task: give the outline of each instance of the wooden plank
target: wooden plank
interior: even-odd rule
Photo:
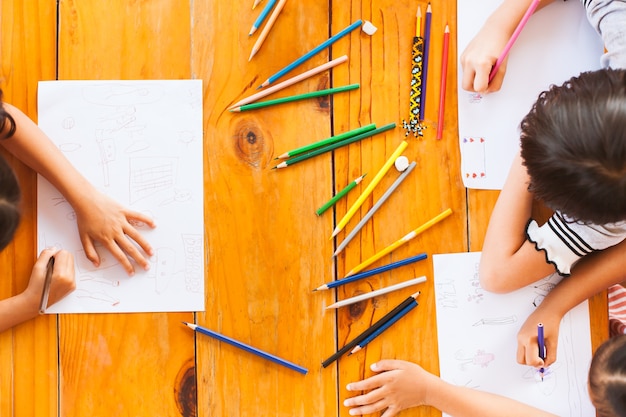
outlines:
[[[206,237],[208,261],[207,296],[208,314],[199,314],[197,323],[308,368],[305,376],[207,338],[197,339],[199,416],[307,415],[316,416],[337,414],[335,370],[320,367],[321,360],[334,351],[334,314],[322,311],[328,294],[311,293],[312,289],[333,278],[331,232],[332,211],[318,218],[314,211],[332,195],[332,174],[329,155],[323,155],[282,170],[272,170],[275,157],[293,148],[328,137],[330,133],[330,104],[327,97],[236,114],[225,111],[229,105],[256,92],[256,88],[269,76],[328,38],[328,3],[288,1],[260,51],[248,62],[249,53],[257,37],[247,35],[264,2],[252,12],[252,1],[194,2],[192,38],[197,40],[193,46],[193,73],[205,79],[205,181]],[[280,97],[326,88],[331,85],[328,71],[271,96]],[[293,71],[282,80],[326,62],[329,56],[325,50]]]
[[[416,139],[412,134],[405,138],[404,129],[398,127],[393,133],[335,152],[335,178],[353,177],[356,172],[367,171],[374,175],[403,139],[410,143],[404,154],[418,165],[400,188],[379,210],[338,258],[339,276],[449,207],[453,209],[453,215],[377,262],[372,267],[403,259],[421,252],[428,252],[429,260],[341,287],[337,297],[341,299],[425,274],[429,281],[418,288],[422,290],[417,308],[363,350],[339,361],[339,388],[340,404],[350,394],[344,388],[347,383],[371,375],[368,365],[382,358],[396,358],[417,362],[431,372],[438,373],[434,296],[431,254],[435,253],[467,251],[465,191],[460,180],[456,112],[455,65],[449,65],[445,139],[435,140],[438,113],[440,74],[444,26],[448,23],[453,34],[456,26],[455,2],[436,2],[434,6],[432,22],[424,136]],[[334,80],[337,84],[362,81],[364,87],[357,98],[335,100],[335,129],[353,128],[371,122],[379,124],[408,120],[411,71],[411,51],[418,5],[426,12],[427,2],[396,2],[384,0],[372,0],[353,3],[333,10],[332,29],[336,31],[357,18],[369,19],[379,30],[371,38],[363,34],[352,35],[349,44],[342,44],[332,50],[334,55],[350,53],[351,65],[336,72]],[[339,310],[338,338],[340,347],[368,327],[419,287],[389,294]],[[398,175],[394,168],[367,199],[357,217],[364,215]],[[438,411],[425,407],[410,411],[411,415],[429,416],[440,415]],[[338,206],[337,212],[342,215],[357,197],[353,197]],[[450,62],[454,63],[456,50],[454,41],[450,49]],[[348,416],[348,410],[340,406],[340,415]],[[346,227],[347,232],[357,223],[356,218]],[[341,242],[346,231],[338,235]]]
[[[61,416],[105,415],[114,416],[136,415],[139,409],[144,415],[195,415],[196,406],[194,376],[194,337],[180,322],[194,320],[191,313],[148,313],[142,314],[64,315],[60,317],[60,365],[63,384],[61,388]],[[188,1],[129,2],[117,0],[96,2],[65,1],[60,3],[59,79],[151,79],[190,78],[190,10]]]
[[[56,65],[55,52],[56,10],[53,1],[33,1],[27,2],[7,0],[0,4],[0,85],[4,92],[4,100],[23,110],[27,115],[36,120],[36,88],[38,79],[54,79]],[[0,334],[0,365],[4,371],[0,377],[0,416],[24,415],[56,416],[57,402],[57,376],[56,319],[52,316],[38,318]],[[22,188],[22,220],[14,241],[0,253],[0,268],[3,274],[0,296],[3,299],[19,293],[26,288],[37,252],[36,243],[36,214],[35,210],[36,178],[34,172],[3,151],[4,155],[15,169]],[[33,401],[33,393],[37,393],[37,401]]]

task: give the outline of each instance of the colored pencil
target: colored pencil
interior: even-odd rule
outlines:
[[[252,103],[230,109],[231,112],[239,112],[257,109],[284,103],[307,99],[317,97],[338,93],[348,91],[354,90],[359,88],[359,84],[351,84],[349,85],[321,90],[281,98],[270,100]]]
[[[347,145],[388,130],[395,128],[395,123],[389,123],[391,124],[384,125],[380,127],[346,139],[320,148],[314,149],[313,151],[285,160],[273,168],[275,169],[281,169],[319,155]]]
[[[39,313],[43,315],[46,311],[48,303],[50,287],[51,287],[52,276],[54,267],[55,260],[52,255],[47,263],[46,274],[43,287],[42,295],[40,303]]]
[[[371,182],[359,197],[353,204],[337,225],[332,234],[331,239],[339,233],[347,224],[366,199],[388,171],[394,163],[396,158],[401,155],[408,145],[408,142],[402,141],[401,143],[381,168]]]
[[[416,166],[416,162],[412,162],[401,174],[372,207],[353,229],[344,239],[339,245],[333,255],[333,256],[337,256],[356,235],[375,213],[386,201]]]
[[[259,3],[260,5],[260,2],[263,0],[255,0],[253,5],[252,7],[253,11]]]
[[[268,2],[259,15],[253,24],[250,30],[249,35],[250,36],[254,34],[259,27],[260,27],[267,16],[276,3],[277,0],[269,0]],[[256,7],[256,3],[253,8]]]
[[[284,6],[287,0],[280,0],[272,12],[270,16],[266,25],[265,25],[253,47],[251,53],[249,57],[249,62],[253,58],[260,49],[265,40],[278,17]]]
[[[409,241],[421,233],[447,217],[452,213],[451,209],[447,209],[427,222],[420,226],[403,237],[377,253],[365,261],[355,267],[345,275],[349,276],[359,272],[376,261]]]
[[[286,360],[278,357],[246,344],[208,329],[192,323],[182,322],[187,326],[193,330],[231,345],[276,363],[303,374],[308,373],[307,369]]]
[[[440,95],[438,121],[436,139],[442,139],[445,110],[445,100],[447,80],[447,74],[449,50],[449,41],[450,33],[449,26],[446,24],[443,37],[443,42],[442,63],[441,70]]]
[[[338,65],[348,60],[347,54],[319,66],[282,82],[243,99],[229,107],[229,110],[236,107],[251,103],[257,100],[280,90],[312,76]]]
[[[337,302],[326,307],[326,309],[335,309],[349,305],[382,295],[391,292],[411,286],[426,282],[426,276],[421,276],[396,284],[376,290],[365,293],[346,299]]]
[[[423,121],[425,112],[426,102],[426,93],[429,57],[429,49],[431,33],[432,8],[430,2],[428,4],[425,17],[424,36],[423,35],[424,43],[423,61],[422,80],[422,84],[420,104],[420,114],[419,119]]]
[[[367,329],[345,345],[344,347],[340,349],[328,358],[322,362],[322,366],[325,368],[345,353],[349,351],[374,332],[407,306],[415,301],[414,295],[410,296],[402,302],[380,319]]]
[[[527,10],[523,16],[508,42],[507,43],[499,57],[497,58],[496,62],[491,70],[488,81],[491,82],[493,79],[502,63],[508,54],[510,50],[520,34],[522,30],[539,4],[539,0],[533,0],[530,4]]]
[[[347,277],[324,284],[315,289],[314,291],[319,291],[337,287],[343,285],[378,274],[403,266],[426,259],[428,255],[425,253],[420,253],[420,254],[395,262]]]
[[[293,157],[300,154],[305,153],[324,146],[330,145],[348,138],[353,137],[372,130],[376,129],[376,125],[372,123],[362,127],[354,129],[350,131],[339,134],[323,140],[294,149],[280,155],[275,159],[285,159]]]
[[[319,216],[339,201],[343,197],[352,189],[358,185],[367,174],[363,174],[363,175],[357,178],[350,183],[338,193],[316,211],[316,214]]]
[[[544,328],[542,323],[538,323],[537,327],[538,335],[538,347],[539,351],[538,353],[539,357],[543,360],[545,360],[546,354],[545,344],[544,337]],[[539,371],[541,375],[541,379],[543,382],[543,378],[545,369],[542,367]]]
[[[354,347],[348,355],[348,356],[355,353],[359,351],[394,324],[400,319],[405,316],[408,312],[415,308],[418,304],[416,300],[408,305],[402,310],[375,331],[373,332],[366,338]],[[417,294],[419,295],[419,291]]]
[[[349,26],[344,29],[305,54],[271,76],[258,87],[262,88],[274,82],[278,79],[316,54],[351,32],[356,29],[361,27],[362,23],[362,20],[357,20]]]

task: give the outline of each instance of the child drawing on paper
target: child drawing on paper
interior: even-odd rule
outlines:
[[[491,70],[495,63],[529,6],[532,0],[503,0],[499,7],[491,14],[485,23],[463,52],[460,59],[463,72],[462,89],[483,94],[500,90],[506,71],[507,59],[505,59],[490,83],[488,81]],[[602,57],[601,63],[604,67],[619,68],[626,68],[626,34],[624,22],[626,21],[626,3],[622,0],[580,0],[586,9],[588,19],[593,28],[601,35],[607,52]],[[541,0],[536,10],[538,10],[555,0]]]
[[[146,270],[149,266],[147,257],[152,255],[153,250],[148,242],[130,222],[139,222],[154,228],[154,221],[147,216],[127,209],[95,189],[69,162],[33,121],[18,109],[6,103],[0,103],[0,145],[28,166],[43,176],[55,186],[74,209],[78,225],[78,231],[87,259],[97,267],[102,260],[95,248],[96,243],[102,244],[120,263],[130,276],[134,273],[133,261]],[[50,248],[42,251],[33,267],[27,287],[23,292],[0,302],[0,332],[39,315],[39,307],[48,260],[54,255],[55,259],[49,298],[49,304],[55,303],[75,289],[74,257],[67,251]],[[5,248],[12,241],[20,220],[20,188],[15,174],[5,159],[0,156],[0,223],[2,227],[0,234],[0,250]],[[0,101],[3,94],[0,89]]]
[[[363,380],[347,384],[346,389],[351,392],[365,392],[344,401],[344,406],[350,407],[349,415],[362,415],[383,411],[382,417],[391,417],[406,409],[423,406],[430,406],[455,417],[502,417],[525,417],[529,416],[546,417],[555,415],[509,398],[462,386],[451,384],[428,372],[416,364],[400,360],[381,360],[370,367],[375,374]],[[594,356],[590,367],[588,389],[590,397],[599,417],[626,417],[626,399],[623,394],[626,390],[626,334],[612,338],[599,347]]]

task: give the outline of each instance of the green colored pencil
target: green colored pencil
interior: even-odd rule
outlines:
[[[238,112],[256,109],[279,104],[327,95],[342,92],[353,90],[359,88],[359,84],[352,84],[350,85],[315,91],[297,95],[270,100],[248,104],[237,107],[230,110],[232,112]]]
[[[326,203],[315,212],[319,216],[331,207],[340,199],[344,196],[352,189],[363,180],[363,178],[368,174],[363,174],[363,175],[355,179]]]
[[[376,125],[372,123],[368,125],[346,132],[342,133],[326,139],[289,151],[279,156],[274,159],[285,159],[290,158],[299,154],[307,152],[311,150],[337,142],[357,135],[375,129]]]
[[[395,128],[396,124],[394,122],[364,133],[324,147],[316,149],[311,152],[300,155],[286,160],[277,165],[272,169],[277,169],[284,168],[288,166],[302,161],[321,154],[331,151],[335,149],[352,143],[385,131]]]

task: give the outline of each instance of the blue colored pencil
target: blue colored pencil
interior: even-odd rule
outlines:
[[[263,9],[253,24],[249,33],[249,37],[250,36],[256,32],[256,31],[260,26],[276,3],[277,0],[270,0]]]
[[[314,291],[323,290],[336,287],[361,279],[377,274],[402,266],[422,260],[427,258],[427,253],[422,253],[415,256],[411,257],[392,263],[356,274],[352,275],[348,277],[324,284],[314,290]]]
[[[228,337],[203,327],[187,322],[182,322],[193,330],[244,350],[269,360],[275,363],[279,364],[303,374],[307,374],[308,370],[307,369],[288,361],[248,345],[244,343]]]
[[[265,87],[284,75],[316,54],[321,51],[352,31],[362,26],[362,20],[358,20],[313,49],[291,63],[271,76],[258,87],[259,88]]]
[[[352,350],[348,355],[348,356],[357,352],[363,348],[390,327],[396,322],[403,317],[410,311],[418,305],[418,304],[415,298],[414,301],[405,307],[398,313],[373,332],[356,346]]]
[[[424,115],[426,104],[427,75],[428,71],[429,53],[430,36],[431,28],[432,8],[430,3],[428,3],[425,19],[424,36],[423,35],[424,41],[423,63],[422,74],[422,86],[420,102],[420,112],[419,119],[420,121],[424,119]]]

